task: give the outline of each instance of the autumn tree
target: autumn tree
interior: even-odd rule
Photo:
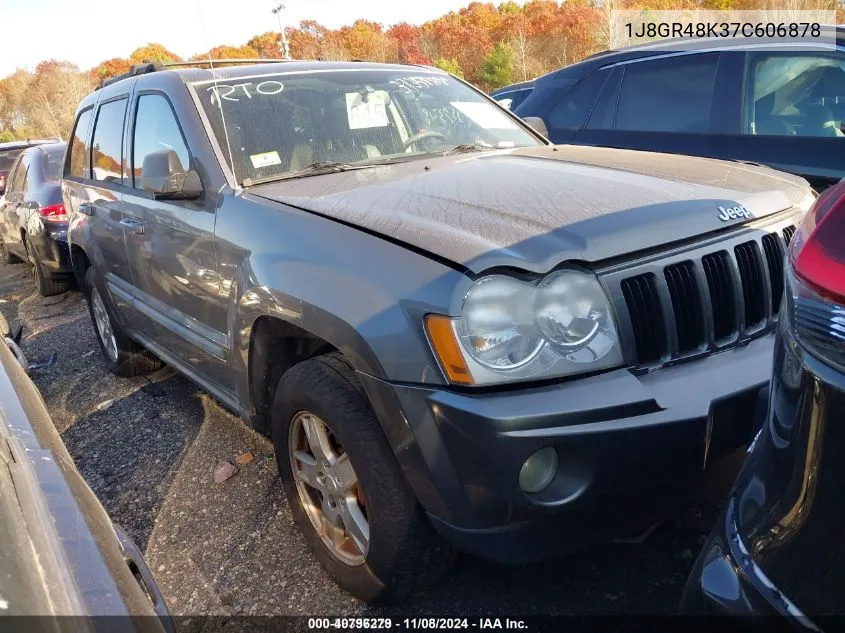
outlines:
[[[352,25],[341,28],[338,34],[342,45],[350,58],[381,62],[395,62],[398,57],[396,46],[389,36],[384,33],[380,24],[361,19],[355,21]]]
[[[436,48],[430,53],[426,51],[429,57],[448,60],[455,60],[470,81],[478,81],[481,64],[494,46],[491,35],[477,18],[486,16],[481,11],[457,13],[452,12],[423,26],[423,30],[436,44]]]
[[[140,64],[150,62],[165,63],[182,61],[181,57],[170,51],[160,44],[155,43],[151,43],[137,49],[130,54],[129,59],[131,63]]]
[[[246,45],[250,48],[256,51],[261,58],[269,59],[282,58],[280,33],[271,31],[255,36],[249,40]]]
[[[23,109],[26,121],[26,126],[32,135],[67,138],[72,124],[77,104],[91,91],[91,86],[86,75],[75,66],[66,62],[51,60],[42,63],[37,66],[31,80],[26,88],[26,102]]]
[[[235,59],[255,59],[260,57],[259,53],[253,48],[247,45],[235,47],[235,46],[222,45],[211,49],[210,51],[192,57],[192,61],[200,61],[208,59],[216,60]]]
[[[483,86],[488,89],[493,89],[508,85],[513,82],[513,53],[509,45],[504,42],[499,42],[487,57],[483,64],[480,75]]]
[[[433,65],[438,68],[458,77],[463,78],[464,76],[463,72],[457,60],[455,59],[450,59],[440,58],[434,61]]]
[[[413,64],[420,64],[429,65],[432,63],[430,58],[423,53],[420,47],[420,43],[421,31],[420,27],[410,25],[406,23],[401,23],[391,27],[387,32],[387,36],[393,41],[396,49],[398,63]]]
[[[317,59],[321,57],[321,50],[329,30],[315,21],[311,20],[308,21],[302,21],[297,28],[287,28],[285,32],[289,43],[291,56],[295,59]]]
[[[101,63],[89,72],[89,77],[93,83],[128,72],[132,64],[128,59],[116,58],[112,58]]]
[[[0,81],[0,128],[10,131],[20,137],[30,135],[27,130],[27,90],[33,79],[32,74],[27,71],[20,69]]]

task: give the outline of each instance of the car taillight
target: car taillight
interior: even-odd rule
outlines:
[[[67,215],[63,204],[59,204],[55,205],[50,205],[39,208],[39,214],[44,218],[53,221],[67,221]]]
[[[808,212],[800,228],[791,241],[790,256],[792,266],[787,268],[787,299],[789,306],[787,313],[793,324],[793,331],[798,341],[815,355],[839,367],[845,368],[845,180],[823,193]]]
[[[823,193],[810,209],[791,243],[790,254],[795,271],[799,277],[813,286],[817,291],[839,303],[845,303],[845,179]]]

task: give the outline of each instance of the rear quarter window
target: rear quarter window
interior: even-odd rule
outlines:
[[[90,148],[88,140],[91,121],[93,113],[91,108],[80,113],[75,124],[69,148],[65,170],[65,175],[77,178],[89,178],[90,157]]]
[[[563,128],[576,129],[583,125],[595,102],[609,74],[609,70],[600,70],[589,75],[578,82],[575,86],[565,93],[553,107],[549,115],[549,123],[552,128],[559,129]]]

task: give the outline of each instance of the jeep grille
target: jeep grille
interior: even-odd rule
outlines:
[[[755,234],[744,232],[742,236],[717,242],[708,247],[695,248],[601,274],[615,302],[622,322],[621,328],[634,366],[655,366],[728,348],[744,340],[770,331],[775,323],[783,295],[783,258],[794,231],[793,218],[787,227],[768,228]]]

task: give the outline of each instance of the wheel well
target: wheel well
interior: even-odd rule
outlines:
[[[269,431],[270,410],[277,385],[282,375],[293,366],[315,356],[338,350],[325,340],[291,323],[267,316],[258,318],[253,326],[248,361],[250,391],[256,412],[265,428]]]
[[[87,255],[83,249],[76,245],[71,245],[70,254],[74,274],[78,287],[82,289],[85,276],[87,270],[90,266],[90,261]]]

